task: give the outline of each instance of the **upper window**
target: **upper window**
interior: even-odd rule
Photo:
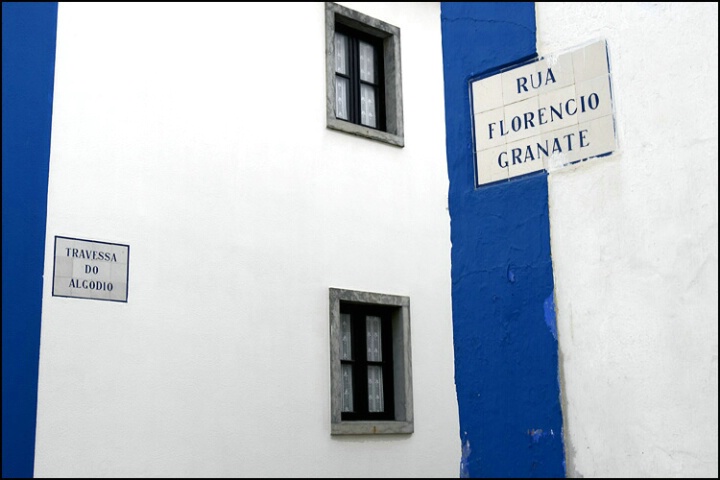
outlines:
[[[335,37],[335,116],[339,119],[381,130],[385,129],[384,108],[384,86],[378,81],[383,77],[382,68],[382,42],[377,38],[354,31],[340,24],[336,24]]]
[[[404,146],[400,65],[400,30],[396,27],[331,2],[326,2],[327,99],[327,127],[399,146]]]
[[[330,288],[331,403],[331,434],[365,434],[412,433],[413,428],[409,308],[409,299],[405,297]]]

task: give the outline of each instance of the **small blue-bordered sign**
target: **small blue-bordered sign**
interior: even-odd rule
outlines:
[[[599,40],[565,53],[545,56],[535,61],[506,69],[494,75],[470,81],[476,165],[476,187],[543,170],[550,171],[591,158],[608,155],[617,149],[609,65],[606,40]]]
[[[52,296],[103,300],[121,302],[127,302],[128,296],[129,245],[118,244],[59,236],[55,236],[53,286]]]

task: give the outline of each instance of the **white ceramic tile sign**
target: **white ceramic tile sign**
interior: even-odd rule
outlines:
[[[129,246],[127,245],[56,236],[54,252],[53,296],[126,302],[128,297],[128,280]]]
[[[476,166],[476,185],[479,186],[542,170],[550,171],[591,158],[611,154],[617,147],[606,41],[601,40],[562,54],[545,56],[536,61],[503,71],[495,75],[471,82],[471,88]]]

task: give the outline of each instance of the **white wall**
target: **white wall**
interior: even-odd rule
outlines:
[[[718,471],[718,3],[538,3],[536,7],[539,55],[567,49],[591,39],[604,38],[608,40],[620,151],[605,159],[596,159],[550,175],[549,192],[552,257],[555,276],[568,476],[603,477],[717,477]]]
[[[439,3],[379,3],[346,5],[401,28],[405,147],[399,148],[325,129],[325,75],[324,4],[319,2],[278,4],[248,3],[61,3],[59,9],[42,326],[35,476],[94,476],[262,476],[456,476],[459,471],[460,448],[454,383],[450,289],[450,251]],[[410,296],[411,306],[415,432],[408,436],[330,437],[328,291],[329,286]],[[129,298],[127,304],[51,296],[53,241],[55,234],[130,245]]]

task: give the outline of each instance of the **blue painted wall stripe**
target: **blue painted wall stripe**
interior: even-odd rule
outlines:
[[[2,477],[33,477],[34,465],[39,353],[49,162],[57,19],[57,3],[38,3],[2,2],[2,11]]]
[[[554,287],[550,249],[547,174],[543,172],[476,189],[472,138],[469,81],[484,73],[536,57],[535,3],[471,3],[441,2],[441,13],[446,111],[447,148],[452,250],[452,294],[456,384],[463,449],[460,475],[466,477],[565,477],[564,456],[553,295]]]

